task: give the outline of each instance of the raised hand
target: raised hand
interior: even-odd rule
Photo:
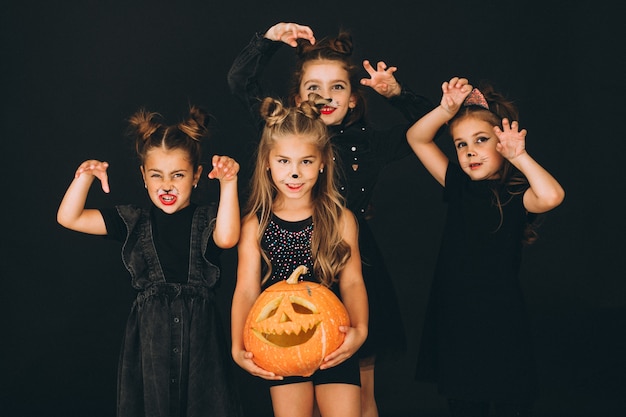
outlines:
[[[212,170],[208,174],[209,179],[217,179],[221,181],[230,181],[236,179],[240,168],[239,164],[233,159],[227,156],[214,155],[212,159]]]
[[[527,133],[526,129],[519,130],[519,125],[517,121],[512,121],[510,124],[508,119],[505,117],[502,121],[503,129],[497,126],[494,126],[494,131],[500,142],[496,146],[496,150],[506,159],[511,160],[526,152],[525,147],[525,138]]]
[[[465,78],[453,77],[451,80],[443,83],[442,88],[443,95],[441,101],[441,107],[449,113],[453,115],[457,112],[473,88]]]
[[[311,44],[315,44],[315,38],[312,30],[310,27],[293,23],[287,23],[281,22],[271,27],[265,34],[265,38],[275,41],[281,41],[293,47],[297,47],[297,39],[307,39]]]
[[[371,78],[364,78],[360,80],[361,84],[370,87],[380,94],[387,98],[399,95],[401,92],[401,87],[393,74],[397,71],[397,67],[388,67],[383,61],[379,61],[375,70],[368,59],[363,61],[363,66]]]
[[[96,160],[87,160],[80,165],[75,173],[75,179],[77,179],[83,175],[91,175],[99,179],[101,183],[102,189],[106,194],[110,192],[108,181],[108,177],[107,170],[109,166],[108,162],[103,162]]]

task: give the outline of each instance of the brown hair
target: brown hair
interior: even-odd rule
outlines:
[[[181,149],[187,152],[195,172],[200,165],[201,157],[201,140],[209,135],[207,126],[209,118],[209,114],[195,106],[191,106],[188,115],[181,122],[171,125],[166,124],[159,113],[148,111],[142,108],[129,118],[129,128],[127,132],[130,137],[134,138],[136,154],[143,165],[148,151],[153,148],[160,147],[167,149]]]
[[[475,118],[489,123],[493,126],[499,126],[502,130],[502,119],[507,118],[510,122],[519,120],[519,114],[517,108],[513,102],[500,93],[496,92],[491,84],[482,82],[478,88],[487,101],[489,109],[476,105],[462,106],[453,118],[449,121],[448,126],[450,131],[462,120],[469,118]],[[529,186],[527,178],[504,157],[503,162],[499,171],[500,177],[498,183],[498,187],[492,190],[496,204],[500,212],[501,219],[500,224],[501,226],[503,213],[502,206],[508,203],[510,198],[503,202],[502,195],[508,195],[512,197],[524,193]],[[527,222],[524,234],[523,244],[531,244],[538,238],[537,229],[540,216],[532,215]],[[507,194],[499,193],[503,188]]]
[[[312,45],[308,40],[298,39],[298,45],[296,49],[297,58],[295,71],[292,77],[289,93],[289,101],[291,105],[295,105],[303,75],[305,65],[309,62],[314,61],[337,61],[348,73],[351,90],[351,94],[355,97],[356,101],[355,107],[348,113],[343,121],[344,126],[348,126],[364,118],[366,114],[366,102],[364,93],[360,83],[359,68],[352,60],[353,46],[352,38],[349,32],[343,30],[335,37],[326,37],[318,41]]]

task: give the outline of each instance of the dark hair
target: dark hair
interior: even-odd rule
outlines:
[[[191,106],[185,119],[176,124],[169,125],[165,123],[162,116],[158,113],[148,111],[142,108],[129,118],[129,127],[127,134],[135,140],[135,147],[136,153],[142,165],[143,165],[148,151],[153,148],[162,147],[166,149],[180,149],[186,151],[195,171],[200,165],[202,156],[201,151],[201,139],[208,137],[209,132],[207,127],[209,119],[209,114],[195,106]]]
[[[491,84],[482,81],[478,88],[486,99],[489,109],[476,105],[462,106],[448,124],[449,131],[460,121],[469,118],[475,118],[489,123],[493,126],[499,126],[502,130],[502,119],[507,118],[510,122],[519,120],[519,112],[513,102],[500,93],[496,92]],[[529,183],[526,177],[505,158],[503,158],[503,163],[499,171],[500,177],[498,184],[498,189],[492,189],[494,197],[502,219],[502,206],[508,203],[509,199],[502,201],[499,190],[504,189],[510,197],[524,193],[529,188]],[[538,238],[537,229],[542,216],[529,214],[524,234],[523,244],[531,244]]]
[[[296,49],[296,68],[291,81],[291,86],[289,92],[289,101],[291,105],[296,105],[296,98],[299,94],[299,89],[303,75],[304,67],[308,62],[322,60],[335,61],[339,62],[348,73],[349,80],[352,94],[356,100],[355,106],[346,116],[343,123],[346,127],[364,118],[366,114],[366,104],[365,95],[360,83],[359,67],[353,63],[352,57],[353,49],[353,44],[351,35],[347,31],[341,30],[336,37],[326,37],[318,41],[313,46],[308,40],[302,39],[298,39],[298,45]]]

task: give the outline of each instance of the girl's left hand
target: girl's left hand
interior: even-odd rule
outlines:
[[[494,128],[494,132],[500,141],[496,146],[496,150],[506,159],[511,160],[526,152],[525,149],[525,138],[527,133],[526,129],[519,130],[519,126],[517,121],[510,122],[507,118],[502,119],[503,130],[496,126]]]
[[[384,62],[380,61],[376,64],[378,68],[374,69],[368,60],[364,60],[363,63],[364,68],[370,76],[370,79],[364,78],[360,81],[362,85],[369,86],[381,95],[387,98],[399,95],[401,92],[401,87],[393,74],[397,71],[397,67],[388,67]]]
[[[209,172],[208,177],[211,179],[217,179],[221,181],[231,181],[237,178],[240,166],[235,160],[227,156],[214,155],[212,159],[212,163],[213,169]]]
[[[340,347],[324,358],[324,362],[320,367],[320,369],[326,369],[337,365],[343,362],[356,353],[356,352],[365,341],[365,337],[362,337],[358,329],[347,326],[340,326],[339,330],[346,334],[344,341]]]

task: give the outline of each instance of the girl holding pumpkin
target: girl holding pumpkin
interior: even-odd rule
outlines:
[[[201,177],[201,141],[208,133],[206,125],[209,116],[198,108],[192,107],[186,119],[175,125],[165,124],[158,114],[141,110],[131,117],[130,124],[145,186],[152,204],[145,208],[132,205],[119,205],[114,208],[86,209],[85,204],[89,189],[97,177],[104,192],[109,193],[108,163],[89,159],[79,166],[58,210],[57,221],[66,228],[83,233],[98,235],[123,243],[122,258],[137,294],[128,318],[119,362],[117,417],[183,415],[189,417],[212,416],[235,417],[241,415],[241,408],[232,383],[228,357],[228,349],[213,292],[219,280],[219,255],[223,249],[235,246],[239,238],[240,222],[237,183],[239,164],[230,157],[214,155],[208,177],[220,181],[220,204],[197,205],[190,200]]]
[[[368,315],[367,297],[361,270],[357,224],[353,214],[345,207],[342,197],[335,188],[335,173],[334,155],[327,132],[312,94],[311,101],[304,101],[299,107],[285,108],[279,100],[264,98],[259,111],[266,122],[259,145],[248,206],[242,222],[242,233],[238,248],[238,262],[237,280],[232,303],[232,354],[236,363],[251,374],[268,380],[274,413],[279,417],[312,417],[315,400],[323,416],[360,417],[360,386],[358,361],[354,355],[367,337]],[[254,361],[253,354],[245,349],[243,338],[245,321],[252,306],[262,291],[274,283],[286,279],[298,265],[305,265],[308,271],[300,279],[321,283],[330,288],[340,297],[349,315],[350,326],[341,326],[340,331],[345,333],[344,342],[338,349],[326,356],[319,370],[308,377],[280,376],[259,367]]]
[[[557,180],[533,159],[525,149],[526,129],[519,130],[517,110],[512,103],[489,87],[474,90],[466,79],[456,77],[442,84],[443,95],[440,105],[414,124],[407,132],[408,142],[424,166],[445,189],[444,198],[449,206],[418,359],[417,378],[437,382],[439,390],[447,398],[452,417],[487,416],[493,402],[498,416],[529,416],[535,382],[530,336],[522,293],[518,279],[522,246],[535,240],[534,218],[556,207],[564,200],[564,192]],[[446,124],[454,142],[459,164],[452,163],[434,142],[435,134]]]
[[[378,412],[374,394],[374,362],[385,357],[393,357],[405,350],[405,335],[394,287],[382,254],[369,223],[375,211],[372,205],[373,190],[383,169],[391,163],[411,154],[405,135],[410,123],[414,122],[434,107],[427,99],[414,93],[395,79],[396,67],[389,67],[381,61],[374,68],[369,61],[363,61],[363,68],[369,77],[361,78],[358,65],[353,62],[353,44],[351,34],[342,30],[337,36],[316,40],[310,26],[279,22],[263,33],[257,33],[235,59],[228,73],[228,81],[231,91],[248,110],[258,125],[262,127],[263,121],[258,119],[260,98],[266,96],[262,83],[264,72],[276,52],[286,45],[296,50],[296,64],[289,91],[289,105],[296,105],[307,99],[309,93],[315,92],[332,101],[321,109],[321,119],[328,127],[336,153],[339,178],[338,186],[347,203],[347,207],[356,215],[359,226],[359,246],[362,259],[362,270],[367,289],[370,313],[368,338],[357,354],[360,360],[363,417],[377,417]],[[374,129],[368,122],[366,111],[366,96],[363,86],[372,88],[406,117],[407,123],[383,129]]]

